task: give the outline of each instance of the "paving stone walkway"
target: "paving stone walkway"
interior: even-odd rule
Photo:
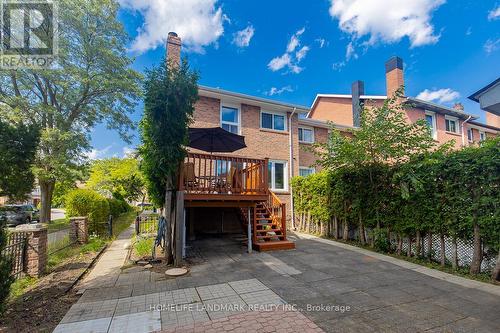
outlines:
[[[151,272],[140,267],[117,270],[119,254],[113,253],[109,258],[114,268],[105,267],[113,278],[95,272],[94,280],[105,281],[106,285],[88,284],[80,300],[69,310],[55,332],[145,332],[162,330],[166,332],[221,332],[233,330],[237,332],[297,332],[301,331],[352,332],[500,332],[500,298],[496,294],[446,281],[393,263],[375,256],[311,239],[302,239],[296,237],[297,250],[247,254],[243,245],[236,238],[213,238],[196,240],[188,251],[190,274],[174,279],[168,279],[162,274]],[[272,306],[266,311],[262,311],[261,305]],[[120,246],[109,248],[119,252]]]

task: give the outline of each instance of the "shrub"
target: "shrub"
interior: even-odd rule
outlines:
[[[4,227],[5,223],[4,219],[0,217],[0,314],[4,309],[5,302],[9,294],[10,290],[10,286],[13,281],[11,274],[11,260],[8,258],[2,255],[2,251],[5,247],[7,243],[7,238],[8,236],[5,228]]]
[[[93,191],[84,189],[77,189],[68,193],[66,200],[66,213],[68,217],[79,216],[88,216],[91,222],[101,222],[106,221],[110,213],[110,206],[107,199],[103,197],[99,194]]]
[[[108,200],[110,210],[110,214],[114,217],[116,217],[120,215],[121,214],[128,212],[131,208],[129,204],[123,200],[113,198]]]

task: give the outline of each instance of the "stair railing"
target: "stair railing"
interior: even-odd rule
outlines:
[[[275,193],[269,190],[268,200],[265,204],[266,208],[269,210],[274,221],[280,222],[279,225],[283,235],[286,240],[286,203],[283,203]]]

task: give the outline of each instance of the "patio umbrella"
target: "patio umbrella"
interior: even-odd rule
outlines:
[[[213,128],[189,128],[189,147],[212,153],[214,152],[227,153],[233,152],[247,147],[245,143],[244,137],[227,131],[219,127]]]

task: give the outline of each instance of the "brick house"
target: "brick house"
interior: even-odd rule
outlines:
[[[500,130],[498,122],[499,116],[486,109],[486,125],[477,121],[478,117],[465,113],[462,105],[458,103],[453,107],[449,107],[411,97],[405,95],[402,102],[408,104],[406,115],[409,122],[414,122],[420,119],[425,119],[428,123],[436,142],[443,143],[454,140],[456,148],[478,143],[487,137],[498,135]],[[378,106],[385,102],[388,96],[392,97],[397,90],[405,87],[403,61],[400,57],[393,57],[385,63],[386,83],[386,95],[366,95],[364,89],[364,81],[355,81],[351,87],[351,94],[317,94],[307,118],[326,121],[347,126],[359,126],[360,105],[367,107]]]

